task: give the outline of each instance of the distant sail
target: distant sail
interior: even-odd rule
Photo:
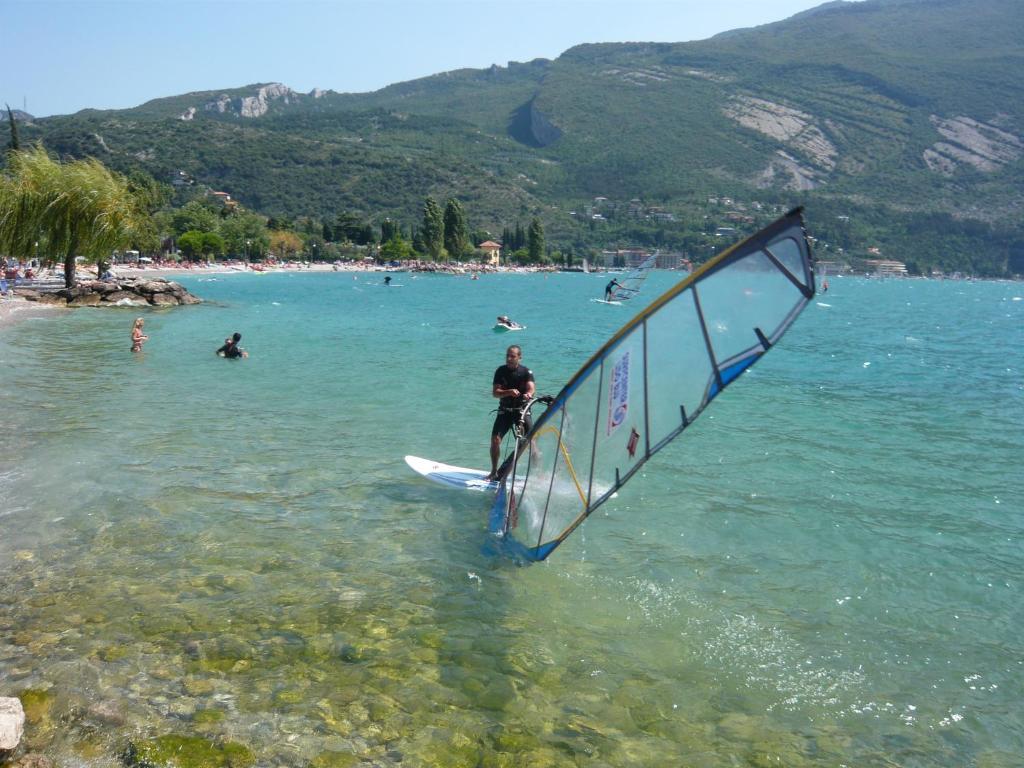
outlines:
[[[637,295],[650,270],[655,266],[657,258],[657,251],[647,258],[638,266],[625,275],[621,280],[617,280],[618,284],[614,289],[610,300],[622,302],[630,300]]]
[[[615,334],[570,380],[536,422],[498,493],[490,517],[490,529],[517,555],[530,560],[544,560],[583,520],[623,485],[652,456],[692,424],[714,398],[776,343],[815,295],[813,262],[800,210],[796,209],[746,240],[724,251],[650,304]]]

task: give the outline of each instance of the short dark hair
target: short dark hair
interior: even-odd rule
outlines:
[[[235,332],[232,337],[232,340],[237,343],[241,339],[241,335],[239,332]]]
[[[513,349],[517,351],[521,357],[522,351],[521,346],[517,345],[511,345],[506,349],[506,354]]]

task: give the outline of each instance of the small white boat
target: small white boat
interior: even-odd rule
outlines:
[[[527,326],[523,326],[515,323],[508,325],[500,323],[496,323],[493,327],[494,332],[499,333],[503,333],[507,332],[525,330]]]

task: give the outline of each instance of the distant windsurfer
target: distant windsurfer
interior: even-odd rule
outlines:
[[[614,278],[606,285],[605,292],[605,301],[612,301],[613,291],[615,287],[621,287],[621,284],[616,281],[618,280]]]
[[[523,409],[535,392],[535,381],[532,371],[521,364],[522,351],[519,345],[510,345],[506,351],[505,364],[497,368],[493,377],[492,395],[496,398],[500,398],[498,412],[493,425],[490,446],[491,471],[486,479],[493,480],[498,478],[498,462],[502,438],[522,419],[525,434],[532,426],[529,415],[524,413]]]

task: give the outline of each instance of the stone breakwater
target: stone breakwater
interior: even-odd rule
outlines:
[[[29,287],[16,288],[14,293],[29,301],[73,307],[90,306],[173,306],[200,303],[200,299],[191,294],[181,284],[161,278],[126,278],[124,279],[83,281],[70,288],[61,288],[57,290]]]

